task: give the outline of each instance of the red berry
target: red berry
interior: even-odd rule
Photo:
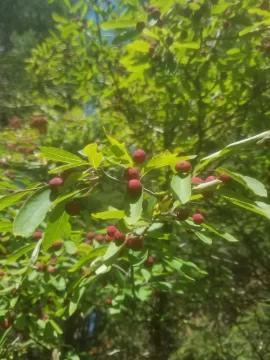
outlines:
[[[36,266],[38,271],[44,271],[45,269],[45,265],[43,264],[37,263]]]
[[[75,216],[79,214],[81,209],[80,203],[78,201],[72,200],[74,201],[69,202],[65,205],[65,209],[66,213],[70,215],[71,216]]]
[[[48,300],[49,303],[54,303],[54,298],[52,297],[51,296]]]
[[[61,248],[63,244],[63,241],[58,241],[52,244],[52,246],[56,248]]]
[[[38,232],[34,232],[32,235],[32,238],[35,240],[40,240],[42,237],[42,232],[40,231],[36,231]]]
[[[133,250],[134,251],[140,251],[142,249],[143,243],[143,238],[139,237],[130,237],[126,239],[125,243],[128,248]]]
[[[52,258],[52,260],[51,258],[49,262],[51,263],[49,264],[54,264],[58,261],[57,260],[56,258]]]
[[[44,321],[46,321],[48,319],[48,315],[47,314],[43,314],[42,319]]]
[[[176,163],[175,168],[178,173],[186,173],[190,171],[191,167],[191,163],[188,161],[180,161]]]
[[[189,216],[189,212],[188,209],[179,209],[178,211],[177,209],[176,215],[178,220],[183,221],[183,220],[187,220]]]
[[[5,320],[2,324],[2,325],[4,328],[8,328],[9,327],[9,323],[8,320]]]
[[[149,265],[153,265],[153,264],[155,261],[153,257],[152,256],[148,256],[147,260],[147,264]]]
[[[125,241],[126,237],[127,236],[123,233],[122,233],[118,230],[117,230],[114,236],[114,237],[117,242],[121,242],[121,243]]]
[[[49,273],[55,273],[56,272],[56,268],[54,267],[49,267],[48,270]]]
[[[205,182],[209,182],[213,181],[217,179],[215,176],[210,176],[206,178],[205,181]]]
[[[105,239],[104,238],[103,235],[97,235],[96,237],[96,241],[101,242]]]
[[[139,179],[139,173],[137,169],[133,168],[126,168],[124,172],[124,176],[125,180],[129,181],[130,180],[135,179]]]
[[[199,184],[204,182],[203,181],[201,178],[197,177],[192,177],[191,179],[191,183]]]
[[[112,302],[112,299],[111,298],[107,298],[106,301],[106,302],[109,306]]]
[[[107,229],[107,233],[110,237],[114,237],[114,236],[118,229],[114,226],[112,225],[110,226],[108,226]]]
[[[105,237],[105,241],[109,243],[110,242],[114,240],[114,236],[111,236],[107,234]]]
[[[62,178],[58,177],[56,177],[52,179],[49,182],[49,186],[51,190],[55,190],[59,188],[57,187],[63,186],[64,182]]]
[[[4,271],[0,270],[0,276],[2,276],[6,273]]]
[[[228,175],[224,173],[220,174],[220,175],[218,179],[222,181],[223,183],[227,183],[231,182],[232,178]]]
[[[139,195],[141,193],[142,189],[142,185],[140,181],[136,179],[133,179],[129,181],[127,185],[127,190],[130,195]]]
[[[95,233],[93,232],[88,232],[87,235],[87,239],[90,240],[94,239],[95,235]]]
[[[144,150],[139,149],[137,150],[133,153],[133,159],[135,163],[140,164],[144,162],[146,158],[146,154]]]
[[[198,213],[193,215],[193,220],[194,224],[199,225],[203,223],[204,221],[204,217],[200,214]]]

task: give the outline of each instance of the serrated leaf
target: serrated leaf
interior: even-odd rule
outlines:
[[[84,149],[83,148],[85,154],[87,155],[88,159],[89,162],[94,169],[98,169],[100,165],[102,162],[103,157],[102,153],[98,152],[97,145],[96,143],[95,143],[87,145]]]
[[[191,196],[191,174],[188,174],[184,176],[176,175],[173,176],[171,182],[171,187],[174,192],[183,205],[184,204],[188,202]]]
[[[43,243],[43,251],[47,251],[50,246],[56,241],[61,240],[63,236],[68,230],[69,218],[71,217],[65,212],[64,208],[64,204],[60,203],[62,204],[57,205],[51,213],[48,222],[47,227],[45,231]]]
[[[29,252],[36,247],[36,243],[32,243],[22,247],[17,250],[9,256],[7,258],[5,262],[5,264],[8,264],[17,261],[20,257]]]
[[[50,189],[40,189],[29,198],[25,203],[18,213],[14,221],[14,235],[20,235],[26,237],[30,236],[40,224],[44,219],[46,215],[50,208],[53,201]]]
[[[136,25],[136,21],[132,20],[118,20],[116,21],[107,21],[100,24],[101,29],[105,30],[109,30],[122,28],[135,27]]]
[[[69,152],[58,148],[50,147],[41,147],[40,149],[40,153],[45,157],[50,160],[57,162],[72,163],[82,163],[83,161],[80,157]]]
[[[140,195],[136,196],[131,196],[126,190],[124,203],[125,215],[125,220],[128,225],[132,225],[134,224],[140,219],[143,207],[142,208],[143,200],[143,190]]]
[[[267,197],[267,191],[265,187],[261,182],[256,179],[233,172],[223,168],[218,168],[217,171],[221,173],[225,173],[238,182],[247,187],[257,195],[263,197]]]
[[[98,213],[94,213],[90,215],[93,217],[93,218],[106,220],[107,219],[121,219],[125,217],[125,215],[124,211],[120,210],[113,210],[109,211],[106,211]]]

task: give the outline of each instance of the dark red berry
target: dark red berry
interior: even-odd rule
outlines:
[[[87,239],[90,240],[94,239],[95,235],[95,233],[93,232],[88,232],[87,235]]]
[[[32,235],[32,238],[35,240],[40,240],[42,237],[42,232],[40,231],[36,231],[38,232],[34,232]]]
[[[121,243],[125,241],[126,237],[127,236],[123,233],[122,233],[118,230],[117,230],[114,236],[115,240],[115,241],[120,243],[121,241]]]
[[[176,163],[175,168],[178,173],[186,173],[190,171],[191,169],[191,163],[188,161],[180,161]]]
[[[104,236],[102,235],[97,235],[96,237],[96,241],[101,242],[104,240]]]
[[[70,215],[71,216],[75,216],[79,214],[81,209],[81,206],[79,202],[74,200],[70,202],[69,202],[65,205],[65,209],[66,213]]]
[[[139,179],[139,173],[137,169],[133,168],[126,168],[124,172],[124,176],[125,180],[129,181],[130,180],[135,179]]]
[[[133,154],[133,159],[135,163],[140,164],[144,162],[146,158],[146,154],[144,150],[140,149],[136,150]]]
[[[227,183],[231,182],[232,178],[228,175],[224,173],[222,173],[221,175],[220,173],[219,180],[222,181],[223,183]]]
[[[105,241],[108,243],[114,240],[114,237],[107,234],[105,237]]]
[[[193,215],[193,220],[194,224],[199,225],[203,223],[204,221],[204,217],[200,214],[198,213]]]
[[[127,248],[132,249],[134,251],[140,251],[142,249],[143,245],[143,238],[139,237],[130,237],[126,239],[125,243]]]
[[[142,189],[142,185],[140,181],[136,179],[133,179],[129,181],[127,185],[127,190],[130,195],[139,195],[141,193]]]
[[[187,220],[189,216],[189,212],[188,209],[179,209],[178,211],[177,209],[176,215],[178,220],[183,221],[183,220]]]
[[[108,226],[107,229],[107,234],[112,237],[114,237],[114,236],[118,229],[114,226],[112,225],[110,226]]]

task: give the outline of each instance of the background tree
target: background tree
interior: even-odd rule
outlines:
[[[12,101],[23,93],[19,108],[31,104],[19,122],[13,117],[22,115],[16,111],[8,111],[9,127],[2,130],[3,196],[0,201],[4,219],[1,224],[3,258],[1,263],[3,280],[1,314],[5,331],[1,341],[4,357],[39,358],[83,359],[88,358],[212,359],[268,359],[269,355],[269,279],[268,239],[270,210],[264,202],[265,189],[253,176],[269,186],[269,137],[267,133],[245,143],[226,148],[229,143],[248,138],[269,128],[269,57],[268,44],[269,8],[266,2],[250,1],[155,1],[150,4],[137,1],[100,2],[82,1],[74,3],[64,0],[61,8],[49,7],[55,27],[45,15],[50,33],[42,35],[27,62],[27,72],[21,72],[20,86],[26,78],[32,93],[27,95],[17,87],[5,93]],[[139,169],[143,172],[144,198],[143,210],[135,201],[134,217],[139,216],[131,226],[122,217],[124,191],[123,167],[133,166],[129,156],[138,148],[146,150],[147,160]],[[190,178],[173,175],[175,163],[182,160],[192,161],[192,174],[204,179],[226,173],[233,179],[228,185],[215,180],[207,185],[192,184],[192,195],[187,204],[191,215],[199,210],[205,217],[205,225],[194,227],[190,221],[181,221],[177,210],[190,188]],[[144,250],[139,252],[126,251],[117,257],[121,249],[100,242],[112,222],[123,232],[144,231]],[[75,168],[71,174],[61,173],[62,179],[66,180],[56,200],[50,197],[50,190],[41,188],[49,181],[48,172],[55,175],[68,168]],[[82,208],[80,216],[68,218],[62,207],[74,195]],[[50,201],[59,202],[41,223],[33,216],[51,205]],[[34,193],[33,183],[39,188],[34,206],[31,200],[19,211],[21,201]],[[35,223],[41,232],[22,237]],[[8,52],[17,61],[20,48],[18,44]],[[223,152],[215,155],[213,162],[202,158],[223,148]],[[39,237],[43,240],[36,248],[39,257],[31,254]],[[12,236],[12,220],[21,226]],[[14,32],[10,21],[4,27],[9,34]],[[39,19],[30,27],[36,31],[42,23]],[[23,57],[27,56],[29,47],[22,43]],[[160,216],[160,225],[152,223],[154,216]],[[56,226],[59,216],[63,216],[60,229]],[[5,56],[5,67],[10,66],[10,57]],[[57,169],[64,157],[65,168]],[[32,221],[26,227],[23,216]],[[23,20],[18,26],[29,29]],[[104,254],[106,263],[98,263]],[[5,40],[6,47],[10,49],[10,40]],[[126,198],[125,203],[131,206],[133,202]],[[72,153],[63,153],[52,146]],[[125,139],[127,150],[121,143]]]

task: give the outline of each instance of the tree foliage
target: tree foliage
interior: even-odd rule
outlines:
[[[135,0],[111,2],[103,0],[97,2],[64,0],[56,4],[52,1],[50,15],[55,24],[48,36],[29,52],[23,53],[27,69],[22,74],[32,91],[25,96],[19,89],[20,107],[32,103],[19,115],[17,110],[9,111],[10,119],[1,136],[2,168],[0,210],[3,215],[0,224],[2,257],[0,274],[2,279],[0,313],[3,329],[0,349],[4,358],[101,359],[105,358],[194,359],[268,359],[269,353],[269,279],[269,234],[270,205],[267,199],[269,180],[269,33],[270,9],[267,1],[246,0],[231,2],[220,0],[181,1],[159,0],[149,4]],[[17,60],[18,42],[13,49]],[[50,24],[51,19],[45,16],[45,23]]]

